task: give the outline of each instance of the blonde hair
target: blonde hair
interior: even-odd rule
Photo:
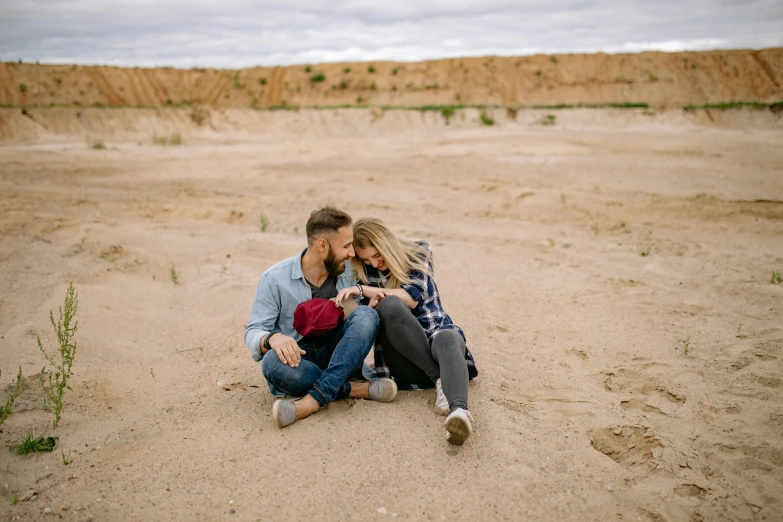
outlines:
[[[375,247],[383,258],[390,272],[386,288],[392,289],[399,288],[404,284],[408,284],[412,281],[409,275],[410,270],[416,270],[432,277],[432,259],[430,251],[424,246],[415,242],[397,238],[379,218],[361,218],[354,223],[354,247],[363,248]],[[364,262],[356,256],[350,259],[354,265],[358,276],[364,283],[368,282]]]

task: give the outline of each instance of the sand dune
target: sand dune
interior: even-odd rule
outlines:
[[[776,102],[783,100],[783,48],[674,53],[652,52],[633,54],[552,55],[547,56],[463,58],[410,63],[381,62],[304,65],[285,67],[257,67],[239,70],[143,68],[0,63],[0,104],[25,105],[64,105],[161,106],[184,103],[199,104],[217,107],[260,107],[290,105],[323,106],[350,104],[413,106],[432,104],[504,105],[598,104],[645,102],[654,107],[675,107],[732,101]]]

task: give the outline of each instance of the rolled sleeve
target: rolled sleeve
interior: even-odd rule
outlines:
[[[425,275],[417,271],[410,272],[411,283],[402,285],[402,287],[411,297],[415,301],[419,303],[423,302],[426,298],[427,292],[427,279]]]
[[[275,285],[271,284],[269,278],[266,274],[259,280],[245,334],[245,343],[251,355],[255,361],[260,361],[262,357],[260,346],[261,338],[274,330],[281,309],[279,292]]]

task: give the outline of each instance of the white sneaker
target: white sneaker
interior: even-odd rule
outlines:
[[[450,413],[448,401],[442,389],[441,380],[439,377],[436,382],[436,389],[435,410],[438,414],[446,416]]]
[[[461,445],[472,435],[472,424],[473,418],[469,411],[458,407],[456,410],[450,413],[445,422],[446,434],[447,441],[452,444]]]

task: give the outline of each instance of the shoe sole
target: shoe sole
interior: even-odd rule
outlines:
[[[470,430],[464,420],[460,418],[455,418],[447,421],[445,427],[448,434],[447,441],[452,444],[461,445],[469,438],[471,434]]]
[[[394,385],[393,392],[389,398],[385,398],[385,399],[379,396],[377,396],[373,397],[371,393],[370,398],[370,399],[377,402],[387,403],[391,402],[396,398],[398,391],[396,385],[397,384],[392,381],[393,387]]]
[[[283,401],[278,399],[274,402],[272,412],[272,418],[274,423],[277,428],[282,428],[282,427],[279,421],[278,412],[278,407],[282,402]]]

